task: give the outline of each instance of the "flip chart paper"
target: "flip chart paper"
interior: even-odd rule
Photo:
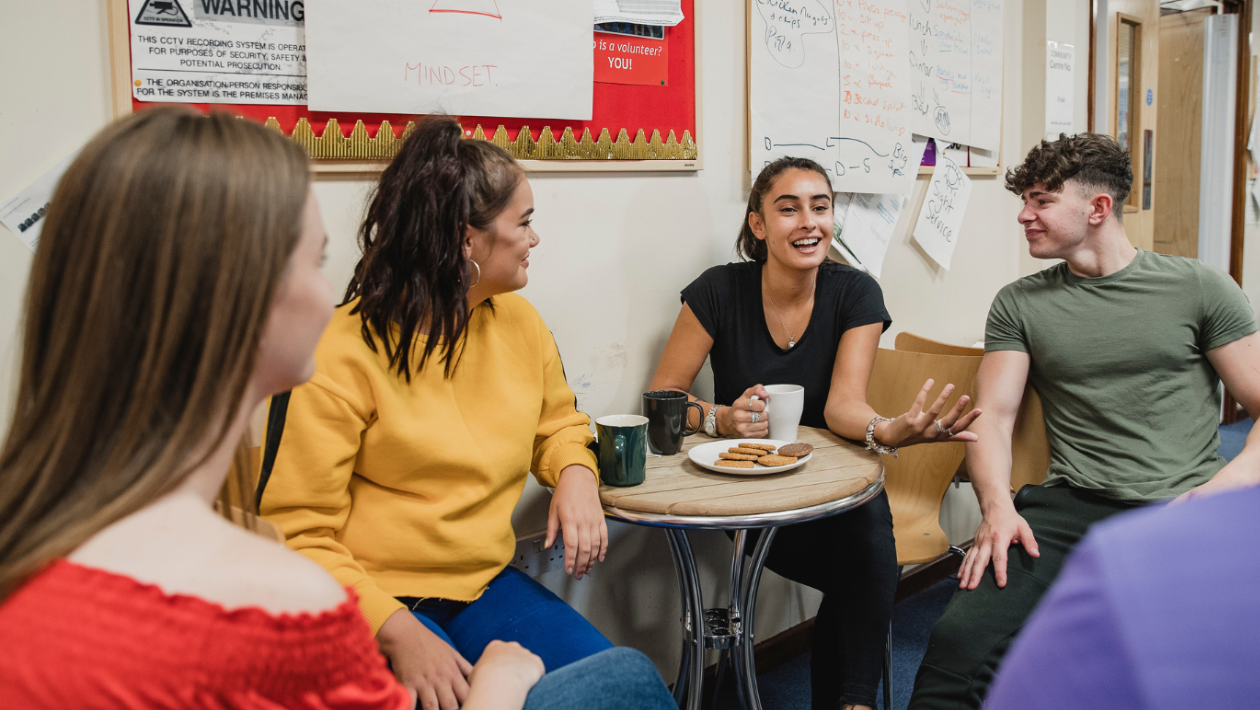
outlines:
[[[957,164],[947,156],[939,155],[913,234],[915,239],[935,262],[948,271],[972,188],[971,181]]]
[[[912,151],[910,96],[911,68],[908,63],[908,16],[905,0],[833,0],[836,19],[842,92],[839,130],[834,139],[839,151],[833,188],[838,191],[874,193],[906,192],[906,177],[912,185],[923,152]]]
[[[590,120],[592,113],[593,57],[592,46],[593,6],[590,0],[360,0],[307,0],[306,40],[309,105],[312,110],[382,113],[471,115]]]
[[[880,194],[852,193],[839,233],[844,246],[877,278],[881,276],[883,262],[900,212],[907,197],[897,194]]]
[[[51,200],[57,184],[77,153],[64,159],[11,199],[0,205],[0,222],[10,229],[17,237],[33,251],[35,250],[44,221],[44,217]]]
[[[1003,20],[1001,0],[908,0],[910,42],[912,131],[938,139],[991,150],[998,149],[1001,121]]]
[[[752,0],[750,62],[750,167],[753,178],[770,162],[785,156],[804,157],[820,163],[835,181],[840,152],[836,140],[840,106],[839,63],[835,18],[830,6],[833,0]]]

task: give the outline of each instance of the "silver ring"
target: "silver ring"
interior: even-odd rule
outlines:
[[[948,429],[942,427],[940,419],[933,422],[938,433],[948,436],[953,436],[952,427]]]
[[[755,411],[751,411],[751,422],[756,423],[760,421],[761,417],[760,413]]]
[[[752,407],[753,401],[760,399],[757,395],[752,395],[748,402],[748,407],[750,412],[754,411]],[[757,421],[755,418],[753,421]]]

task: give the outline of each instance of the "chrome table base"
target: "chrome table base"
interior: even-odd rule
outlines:
[[[674,687],[674,697],[680,708],[701,710],[705,649],[721,649],[718,679],[720,684],[727,660],[731,662],[742,707],[752,710],[761,710],[753,653],[755,605],[762,569],[778,527],[764,527],[751,557],[745,560],[746,530],[737,530],[730,572],[730,599],[727,607],[704,609],[703,594],[692,549],[685,529],[671,528],[666,530],[679,582],[683,608],[684,640],[679,672]]]

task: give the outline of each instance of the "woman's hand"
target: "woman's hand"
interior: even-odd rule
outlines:
[[[471,690],[463,710],[479,710],[492,708],[496,710],[518,710],[523,707],[529,691],[541,678],[546,670],[540,658],[515,642],[506,642],[495,640],[488,644],[470,676]]]
[[[550,506],[545,547],[549,548],[555,541],[558,531],[562,534],[565,547],[565,571],[579,580],[592,569],[596,561],[603,561],[607,550],[608,533],[598,490],[598,479],[588,467],[572,464],[561,471]]]
[[[878,422],[873,435],[877,442],[886,446],[899,447],[923,443],[942,442],[973,442],[978,440],[977,435],[966,430],[983,412],[979,409],[974,409],[964,415],[963,411],[971,399],[963,395],[945,416],[939,416],[946,402],[956,387],[949,383],[929,409],[923,409],[927,396],[934,384],[934,380],[928,379],[908,412],[891,421]],[[935,426],[939,418],[940,430]]]
[[[469,686],[466,677],[474,669],[455,649],[431,631],[406,609],[400,609],[389,617],[377,633],[377,640],[383,654],[389,658],[394,675],[402,685],[415,693],[421,710],[457,710],[468,696]]]
[[[722,407],[717,414],[717,423],[718,435],[730,438],[767,438],[769,434],[769,419],[766,413],[766,402],[770,396],[763,386],[759,384],[748,389],[730,407]]]

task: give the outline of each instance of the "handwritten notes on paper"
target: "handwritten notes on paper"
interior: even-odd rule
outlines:
[[[788,156],[809,158],[821,164],[835,178],[834,168],[841,154],[833,138],[838,128],[840,95],[838,50],[835,18],[829,6],[834,0],[750,0],[753,7],[750,20],[750,167],[754,177],[771,161]]]
[[[841,95],[839,132],[834,139],[840,152],[833,185],[836,190],[872,193],[906,192],[917,172],[922,152],[913,157],[911,149],[910,76],[908,63],[908,18],[904,1],[833,0],[837,24],[837,34],[840,50],[840,77]]]
[[[312,110],[420,114],[442,114],[590,120],[592,113],[593,70],[592,31],[594,12],[591,0],[551,0],[542,3],[508,0],[306,0],[306,40],[309,105]]]
[[[773,159],[791,155],[814,159],[830,172],[836,191],[907,195],[911,189],[923,152],[910,135],[932,136],[941,141],[994,151],[1000,142],[1002,61],[1002,0],[748,0],[751,6],[750,37],[750,167],[754,176]]]
[[[899,215],[906,198],[899,194],[879,194],[854,193],[836,195],[837,217],[836,240],[859,261],[861,266],[877,277],[881,276],[883,262]],[[841,203],[848,203],[841,214]]]
[[[1000,138],[1002,81],[1002,0],[907,0],[909,5],[910,53],[912,88],[913,132],[943,140],[991,150],[997,149]]]
[[[963,217],[969,200],[972,187],[971,181],[954,161],[945,155],[939,155],[913,234],[915,239],[929,256],[941,266],[948,270],[960,230]]]

